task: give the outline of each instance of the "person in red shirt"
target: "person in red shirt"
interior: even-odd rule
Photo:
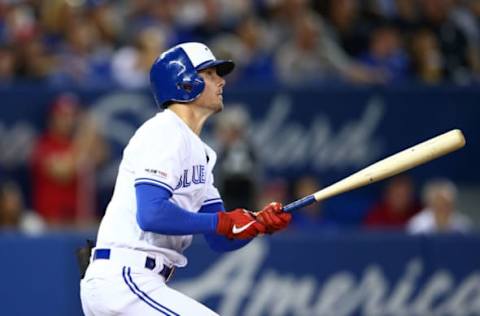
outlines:
[[[364,223],[367,227],[390,228],[400,229],[404,227],[410,218],[414,215],[421,209],[421,205],[417,200],[414,193],[414,186],[410,177],[406,175],[402,175],[393,178],[388,182],[384,192],[384,196],[379,202],[375,203],[371,209],[367,213]]]
[[[33,202],[34,209],[51,225],[58,225],[73,224],[77,211],[78,174],[75,159],[75,151],[74,134],[78,119],[79,103],[74,95],[64,94],[59,96],[51,106],[48,119],[48,124],[46,132],[40,136],[34,148],[31,162],[32,166]]]

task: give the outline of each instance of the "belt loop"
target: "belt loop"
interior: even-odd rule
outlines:
[[[95,249],[93,258],[94,260],[99,259],[110,259],[110,249]]]
[[[165,283],[168,283],[171,278],[172,278],[175,271],[175,266],[171,266],[173,267],[169,268],[169,271],[167,276],[163,276],[165,277]]]
[[[155,258],[147,257],[145,263],[145,268],[150,269],[148,270],[153,270],[156,266],[156,262]]]

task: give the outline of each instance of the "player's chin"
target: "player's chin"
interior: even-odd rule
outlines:
[[[221,101],[219,102],[213,106],[215,114],[216,113],[221,112],[223,110],[224,106],[223,102]]]

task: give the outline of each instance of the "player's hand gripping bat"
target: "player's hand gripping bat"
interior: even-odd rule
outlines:
[[[457,128],[448,132],[411,147],[377,162],[331,185],[310,195],[284,206],[284,211],[289,212],[342,193],[376,182],[395,175],[459,149],[465,145],[465,139],[462,132]]]

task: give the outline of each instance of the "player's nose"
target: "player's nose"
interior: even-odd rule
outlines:
[[[218,76],[219,80],[218,81],[218,86],[221,87],[225,86],[226,82],[224,78],[220,76]]]

